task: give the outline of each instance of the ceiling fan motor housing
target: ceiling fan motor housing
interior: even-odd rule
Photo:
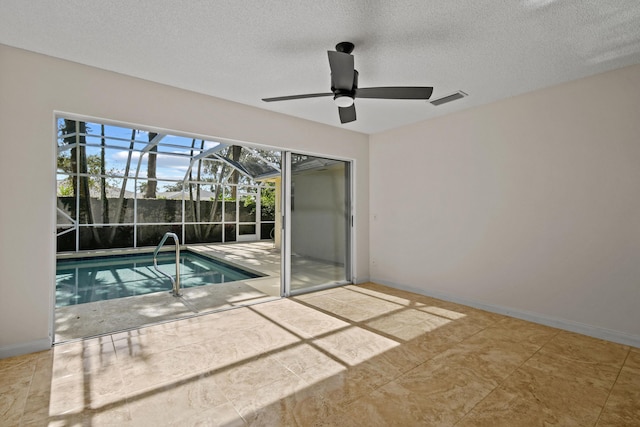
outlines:
[[[354,48],[354,44],[350,42],[341,42],[336,45],[336,51],[344,53],[351,54]]]

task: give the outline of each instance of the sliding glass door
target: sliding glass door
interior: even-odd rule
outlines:
[[[286,207],[290,213],[288,225],[289,235],[288,265],[289,287],[289,293],[294,294],[350,282],[351,278],[350,264],[351,208],[350,162],[292,153],[287,157],[289,176],[288,198]]]

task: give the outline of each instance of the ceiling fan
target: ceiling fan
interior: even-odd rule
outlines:
[[[433,91],[433,87],[409,87],[405,86],[358,88],[358,71],[354,69],[354,58],[351,54],[355,44],[348,42],[337,43],[335,51],[328,51],[329,64],[331,72],[331,92],[284,96],[261,99],[266,102],[281,101],[316,97],[333,96],[335,103],[338,107],[340,120],[343,124],[357,120],[354,102],[355,98],[400,99],[414,99],[425,100],[429,99]]]

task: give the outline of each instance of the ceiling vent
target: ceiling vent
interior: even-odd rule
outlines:
[[[443,97],[441,97],[441,98],[429,101],[432,105],[437,106],[450,102],[460,99],[466,96],[468,96],[468,94],[462,91],[458,91],[454,93]]]

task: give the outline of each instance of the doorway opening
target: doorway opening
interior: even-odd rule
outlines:
[[[59,116],[57,120],[57,195],[56,222],[58,267],[55,292],[55,343],[268,301],[287,295],[350,282],[350,230],[346,221],[350,216],[350,163],[271,149],[251,144],[154,131],[75,117]],[[152,253],[167,231],[178,236],[181,250],[190,256],[180,257],[178,271],[181,276],[191,278],[180,297],[172,297],[170,281],[147,261],[121,260]],[[214,269],[195,274],[207,262],[222,263],[221,272]],[[239,270],[248,275],[230,281],[231,270]],[[175,269],[176,261],[165,256],[168,270]],[[315,245],[305,241],[305,236],[314,238]],[[173,245],[165,245],[166,251],[173,251]],[[343,230],[337,229],[341,217]],[[285,251],[289,261],[283,262]]]

